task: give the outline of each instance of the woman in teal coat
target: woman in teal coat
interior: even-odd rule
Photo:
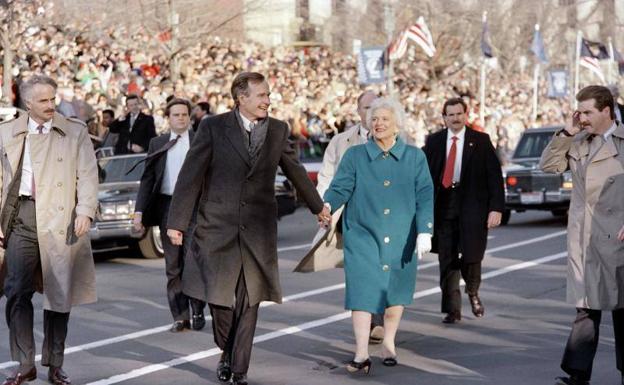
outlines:
[[[420,149],[406,144],[398,135],[399,129],[403,124],[404,114],[400,105],[392,100],[381,98],[373,103],[367,117],[372,136],[366,144],[354,146],[345,153],[336,174],[323,198],[333,212],[345,204],[343,220],[344,264],[346,287],[345,308],[351,310],[356,344],[355,358],[346,366],[351,373],[362,369],[368,374],[371,364],[368,353],[368,343],[371,313],[384,314],[384,335],[382,352],[383,364],[387,366],[396,366],[395,337],[404,307],[412,302],[414,293],[418,258],[430,250],[433,225],[433,186],[425,155]]]

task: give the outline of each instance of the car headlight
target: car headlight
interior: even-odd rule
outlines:
[[[572,177],[571,173],[567,172],[563,174],[563,178],[562,187],[563,189],[567,189],[571,190],[573,187]]]
[[[101,216],[103,220],[119,220],[130,219],[132,214],[134,210],[135,202],[134,200],[127,200],[129,201],[113,202],[104,202],[100,204]]]

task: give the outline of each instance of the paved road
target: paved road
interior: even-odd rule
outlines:
[[[414,303],[406,309],[397,339],[399,366],[392,368],[381,366],[378,347],[371,348],[371,355],[375,358],[371,375],[367,377],[348,375],[342,364],[351,358],[354,344],[349,315],[343,308],[344,285],[342,269],[310,274],[296,274],[291,272],[315,232],[314,218],[303,208],[280,222],[279,247],[281,277],[285,303],[281,305],[265,304],[261,310],[250,372],[251,383],[264,385],[395,384],[441,385],[448,384],[552,384],[559,371],[560,357],[576,311],[565,303],[565,227],[548,213],[527,213],[514,215],[509,225],[492,231],[486,260],[481,295],[486,307],[486,317],[476,320],[470,312],[468,302],[464,302],[464,320],[458,325],[443,325],[439,311],[438,271],[435,256],[430,255],[421,261]],[[171,333],[166,330],[171,322],[166,301],[163,260],[141,260],[130,252],[98,256],[97,267],[99,300],[97,304],[75,308],[71,317],[65,367],[75,384],[217,384],[214,373],[219,354],[212,339],[210,327],[200,332]],[[615,369],[614,342],[610,317],[605,316],[595,365],[593,384],[619,384],[619,374]],[[0,372],[7,375],[12,369],[8,351],[8,331],[3,326],[0,330]],[[42,337],[41,312],[37,312],[35,323],[38,347]],[[47,372],[40,367],[39,379],[31,384],[44,384]],[[41,308],[41,296],[36,295],[36,308]],[[2,314],[5,301],[0,304]]]

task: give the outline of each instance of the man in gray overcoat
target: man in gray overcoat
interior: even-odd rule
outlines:
[[[0,126],[0,149],[2,153],[0,170],[1,208],[0,218],[2,243],[5,250],[4,262],[6,273],[3,289],[6,296],[6,320],[8,325],[12,360],[20,363],[18,369],[5,380],[4,385],[17,385],[36,379],[35,346],[33,332],[33,306],[31,300],[36,289],[42,286],[44,298],[44,335],[41,364],[49,367],[48,380],[55,385],[69,385],[71,381],[62,369],[69,316],[72,306],[96,302],[95,269],[88,232],[97,207],[98,175],[95,155],[84,123],[55,113],[56,83],[50,77],[37,75],[22,84],[19,89],[29,111]]]
[[[613,97],[608,88],[601,86],[588,86],[577,93],[578,108],[562,130],[556,133],[542,155],[540,166],[544,171],[561,173],[569,169],[572,173],[573,184],[568,223],[568,249],[567,300],[577,308],[577,316],[567,343],[561,367],[570,376],[558,378],[557,384],[568,385],[585,385],[589,383],[592,371],[592,366],[599,339],[599,329],[602,311],[611,311],[613,320],[617,367],[621,374],[624,385],[624,285],[624,200],[622,196],[624,189],[624,125],[615,120]]]
[[[230,112],[210,117],[201,122],[179,175],[171,202],[167,232],[173,244],[182,245],[182,233],[187,229],[197,205],[197,220],[188,257],[190,263],[198,265],[205,287],[204,300],[210,304],[215,342],[223,351],[217,370],[217,376],[220,381],[241,385],[247,384],[247,376],[259,302],[265,301],[281,302],[282,296],[279,281],[277,258],[277,205],[273,188],[278,165],[294,185],[310,209],[320,220],[329,221],[331,217],[302,165],[298,161],[295,151],[288,139],[289,131],[287,123],[268,117],[270,87],[261,73],[243,72],[234,79],[231,89],[237,107]]]

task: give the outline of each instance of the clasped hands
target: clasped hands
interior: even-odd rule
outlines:
[[[318,222],[320,227],[324,228],[328,228],[331,224],[332,219],[330,207],[327,206],[329,205],[325,205],[322,210],[317,216]]]

